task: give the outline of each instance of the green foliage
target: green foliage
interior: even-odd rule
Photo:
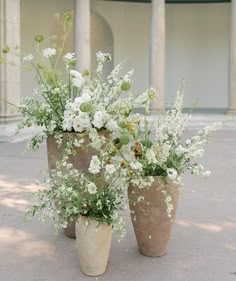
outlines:
[[[57,164],[57,170],[50,171],[51,177],[40,183],[49,186],[53,186],[52,189],[39,190],[39,191],[29,196],[30,199],[36,202],[25,214],[25,221],[29,221],[33,216],[38,215],[42,221],[53,217],[55,224],[55,229],[66,226],[68,222],[74,220],[80,215],[86,216],[91,220],[95,220],[100,223],[114,224],[118,213],[123,209],[124,199],[123,186],[115,186],[116,180],[112,179],[112,183],[105,180],[103,171],[97,175],[93,182],[97,183],[98,189],[92,192],[89,189],[89,185],[94,184],[89,177],[85,177],[82,173],[74,168],[64,160]]]

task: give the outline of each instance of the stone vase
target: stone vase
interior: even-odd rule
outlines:
[[[88,146],[91,142],[87,135],[84,138],[83,148],[75,148],[74,153],[68,156],[68,162],[72,164],[75,169],[82,171],[85,175],[88,174],[88,170],[90,163],[91,157],[94,155],[99,155],[98,151],[89,146]],[[78,138],[78,133],[63,133],[63,141],[61,146],[59,148],[54,135],[49,136],[47,139],[47,147],[48,165],[49,171],[56,169],[56,162],[61,160],[63,156],[66,140],[70,139],[73,141]],[[64,234],[68,237],[75,238],[75,220],[68,223],[67,227],[64,230]],[[103,131],[98,134],[102,135],[107,138],[110,138],[110,133],[107,131]],[[51,188],[56,188],[55,186]]]
[[[128,195],[132,221],[139,249],[143,255],[151,257],[159,257],[165,254],[167,250],[168,244],[171,234],[172,227],[175,219],[177,206],[179,195],[179,187],[168,179],[161,177],[154,177],[154,181],[150,187],[141,189],[137,187],[131,186],[128,189]],[[167,206],[165,200],[165,196],[163,193],[163,189],[171,198],[171,203],[173,207],[170,218],[167,213]]]
[[[76,222],[76,246],[78,253],[80,266],[81,270],[85,275],[92,276],[98,276],[104,273],[106,270],[110,249],[112,236],[112,226],[107,225],[106,223],[100,224],[96,221],[88,221],[88,218],[84,216],[80,216]]]

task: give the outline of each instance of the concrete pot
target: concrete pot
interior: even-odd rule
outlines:
[[[90,164],[90,162],[92,155],[99,155],[98,151],[89,146],[90,147],[86,147],[87,145],[91,143],[90,139],[86,136],[85,135],[83,146],[85,145],[86,146],[83,148],[76,148],[73,154],[67,156],[69,157],[68,161],[73,164],[74,168],[79,169],[85,173],[86,174],[88,173],[88,169]],[[56,162],[62,159],[65,144],[66,140],[70,139],[74,140],[79,138],[77,133],[63,133],[63,142],[61,146],[59,148],[58,146],[55,139],[54,135],[49,136],[47,139],[48,167],[50,171],[56,168]],[[107,131],[103,131],[98,134],[110,139],[110,133]]]
[[[68,162],[72,164],[75,169],[82,171],[85,175],[89,173],[88,170],[90,163],[91,157],[94,155],[99,155],[98,151],[97,151],[91,147],[85,147],[92,142],[90,140],[87,135],[84,139],[84,142],[85,148],[76,148],[73,154],[69,155]],[[63,156],[65,144],[66,140],[70,139],[74,141],[74,140],[78,138],[78,133],[63,133],[63,143],[59,148],[54,135],[49,136],[47,140],[47,145],[48,165],[49,171],[56,169],[56,162],[61,160]],[[64,234],[68,237],[72,238],[76,238],[75,233],[75,221],[73,222],[69,222],[67,227],[64,230]],[[107,131],[103,131],[98,134],[110,139],[110,133]],[[56,188],[55,186],[51,188]]]
[[[104,273],[106,269],[108,259],[110,250],[112,235],[112,226],[104,223],[100,224],[96,221],[88,221],[88,218],[84,216],[80,216],[76,222],[76,246],[78,253],[81,270],[85,275],[92,276],[98,276]]]
[[[140,252],[144,255],[152,257],[158,257],[164,255],[166,252],[171,233],[173,223],[175,219],[179,193],[178,186],[168,179],[166,179],[167,185],[162,177],[154,177],[154,181],[150,188],[141,188],[130,186],[128,190],[128,196],[133,226],[138,244]],[[161,190],[166,190],[172,199],[173,211],[172,209],[171,218],[168,217],[167,212],[167,207],[165,201],[165,197]]]

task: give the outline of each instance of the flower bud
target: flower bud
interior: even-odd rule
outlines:
[[[118,126],[121,128],[126,128],[127,127],[127,123],[124,121],[120,121],[122,122],[119,122]]]
[[[43,42],[44,38],[42,35],[39,34],[35,36],[34,40],[38,43],[39,43]]]
[[[72,16],[70,12],[68,12],[64,13],[63,17],[64,15],[64,20],[67,21],[71,21],[72,20]]]
[[[89,76],[89,71],[88,70],[84,70],[82,73],[83,78],[84,77]]]
[[[9,53],[10,49],[9,46],[7,46],[3,48],[2,51],[5,55],[6,54]]]
[[[129,80],[125,80],[122,82],[121,89],[123,91],[128,91],[131,87],[131,82]]]
[[[119,139],[120,139],[120,143],[123,145],[127,145],[129,143],[130,139],[130,138],[129,134],[124,134],[122,135],[121,135]]]
[[[91,109],[91,104],[88,102],[83,102],[82,104],[81,102],[80,109],[82,112],[89,112]]]

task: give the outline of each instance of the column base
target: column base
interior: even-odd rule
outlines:
[[[42,130],[38,128],[26,128],[20,131],[20,133],[16,134],[17,124],[15,123],[15,124],[0,125],[0,143],[3,142],[18,142],[26,140],[28,140],[36,134]]]
[[[231,116],[232,116],[236,115],[236,109],[228,109],[225,114]]]

